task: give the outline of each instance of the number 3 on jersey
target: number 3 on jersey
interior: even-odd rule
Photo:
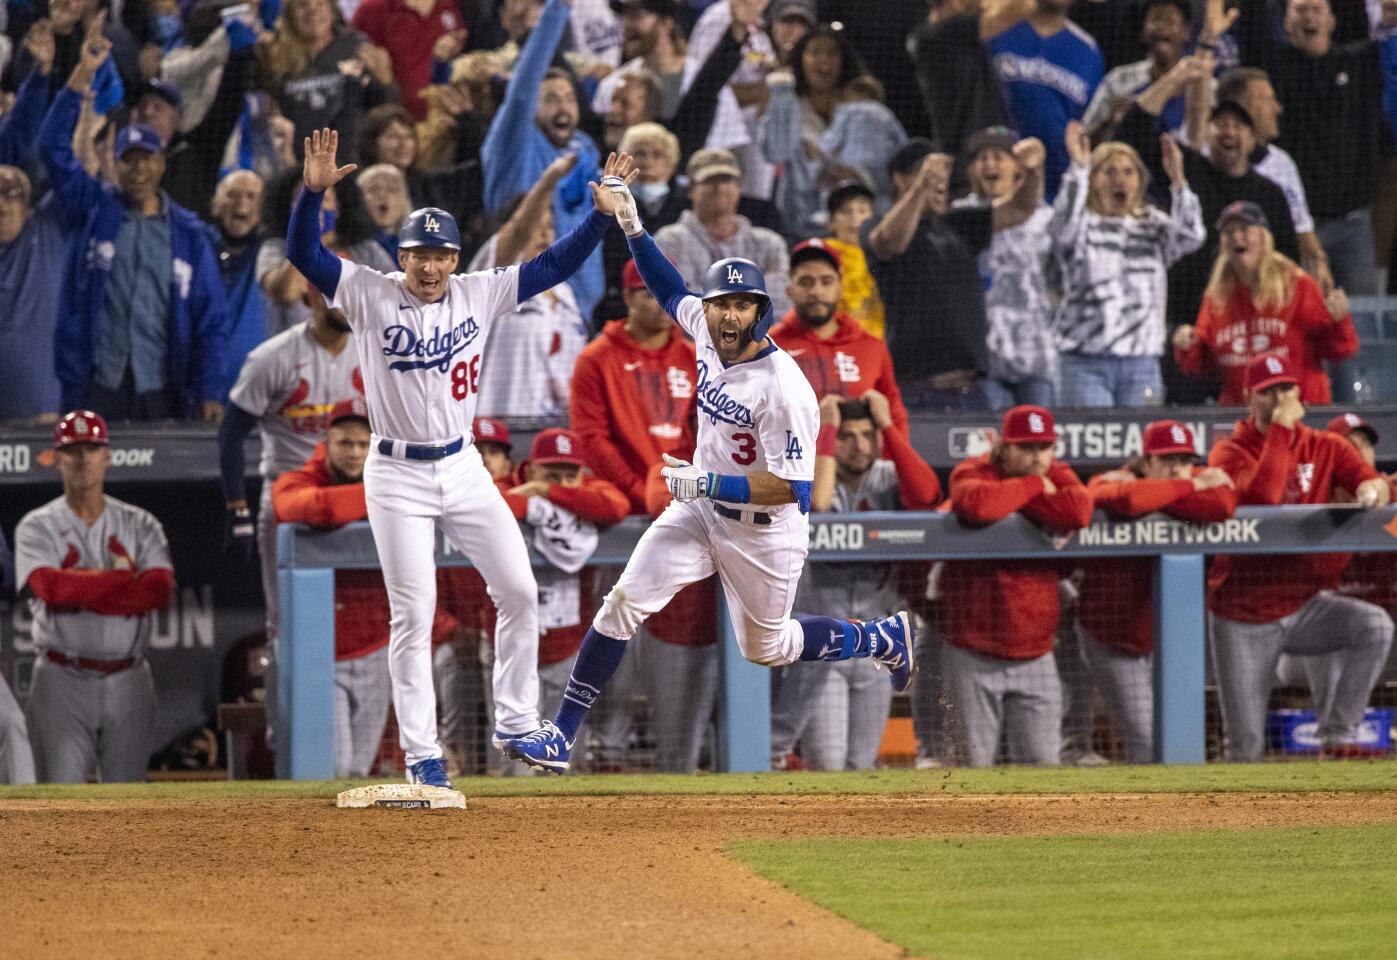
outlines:
[[[477,355],[471,361],[469,366],[463,361],[456,364],[451,371],[451,390],[453,398],[459,401],[476,392],[478,388],[478,372],[481,356]]]
[[[748,466],[754,463],[756,458],[756,439],[751,433],[735,433],[730,438],[738,444],[738,449],[732,454],[732,458],[737,465]]]

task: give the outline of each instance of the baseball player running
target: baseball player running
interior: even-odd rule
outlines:
[[[102,782],[142,781],[151,752],[156,708],[154,684],[145,652],[153,625],[152,613],[169,605],[175,583],[166,538],[158,521],[148,512],[103,494],[104,477],[111,461],[107,424],[98,414],[82,409],[65,415],[54,427],[55,462],[63,481],[63,495],[23,517],[16,528],[16,577],[34,613],[34,639],[42,654],[37,663],[26,711],[40,782],[81,783],[94,762]]]
[[[368,515],[390,599],[390,665],[394,707],[411,782],[449,788],[437,727],[430,644],[436,597],[434,557],[436,527],[479,568],[497,609],[496,654],[493,675],[496,709],[495,745],[526,735],[538,728],[538,590],[519,526],[482,463],[471,436],[485,343],[495,319],[528,299],[563,282],[584,263],[603,236],[615,207],[614,193],[592,184],[596,210],[565,236],[526,263],[455,276],[460,247],[459,229],[451,215],[434,207],[410,213],[400,233],[398,258],[402,271],[386,275],[335,256],[319,241],[320,206],[324,191],[352,172],[356,165],[336,166],[337,133],[326,128],[305,139],[304,189],[296,202],[289,226],[288,259],[346,316],[358,346],[372,435],[364,476]],[[622,185],[633,175],[629,155],[610,156],[604,171]]]
[[[682,277],[643,229],[629,190],[620,178],[603,177],[645,286],[695,341],[699,424],[694,464],[666,456],[662,473],[674,500],[648,529],[587,633],[555,720],[505,746],[510,756],[555,773],[565,772],[580,724],[619,664],[636,628],[686,585],[718,572],[743,656],[759,665],[778,666],[801,660],[840,660],[869,656],[889,667],[894,689],[907,689],[913,674],[911,621],[905,611],[878,621],[850,621],[824,617],[789,618],[808,547],[808,518],[820,411],[813,391],[795,361],[767,338],[774,316],[762,274],[754,263],[737,257],[717,261],[707,271],[702,299],[686,291]]]

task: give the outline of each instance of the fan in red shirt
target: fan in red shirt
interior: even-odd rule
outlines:
[[[335,570],[335,658],[336,778],[363,778],[369,775],[383,735],[391,698],[387,648],[389,641],[389,605],[381,570]],[[362,472],[370,447],[370,430],[366,405],[362,397],[337,402],[330,414],[326,437],[302,467],[282,474],[273,485],[272,502],[278,523],[303,523],[314,527],[331,529],[368,518]]]
[[[1154,561],[1145,557],[1086,561],[1077,614],[1085,637],[1084,650],[1088,669],[1122,738],[1126,763],[1150,763],[1154,760],[1152,652],[1154,648]],[[1194,433],[1179,421],[1165,420],[1149,424],[1144,432],[1142,456],[1125,467],[1092,477],[1087,487],[1095,506],[1119,517],[1134,518],[1157,512],[1185,521],[1204,523],[1228,519],[1236,511],[1237,495],[1230,477],[1218,467],[1198,467]]]
[[[959,561],[946,563],[940,583],[946,643],[942,651],[943,679],[961,718],[970,766],[992,765],[1002,730],[1006,733],[1010,762],[1052,764],[1059,762],[1063,697],[1052,653],[1059,614],[1058,581],[1071,572],[1061,560],[1006,561]],[[1020,405],[1005,412],[1000,435],[990,453],[961,462],[950,477],[951,509],[967,524],[990,524],[1018,512],[1054,534],[1083,528],[1091,521],[1093,501],[1071,467],[1055,458],[1054,419],[1048,409]]]
[[[1195,325],[1179,325],[1173,335],[1175,357],[1181,372],[1199,377],[1221,367],[1222,387],[1219,403],[1231,405],[1246,404],[1245,374],[1250,361],[1264,351],[1287,356],[1300,387],[1301,403],[1330,403],[1330,381],[1321,361],[1342,359],[1356,355],[1359,345],[1344,290],[1336,289],[1326,296],[1315,281],[1295,263],[1276,251],[1265,215],[1256,204],[1239,200],[1224,209],[1218,221],[1220,252]]]
[[[843,294],[841,255],[823,240],[816,238],[797,243],[790,254],[790,281],[786,291],[794,307],[770,332],[774,341],[794,358],[820,398],[832,395],[858,399],[873,389],[887,398],[896,428],[906,436],[908,428],[907,412],[894,377],[892,360],[885,342],[871,334],[846,313],[835,310]]]
[[[391,65],[393,78],[402,95],[403,103],[418,121],[425,119],[427,107],[421,96],[422,89],[433,82],[433,55],[439,39],[452,34],[452,44],[442,47],[443,60],[448,61],[462,48],[466,36],[460,17],[457,0],[361,0],[354,13],[350,24],[387,52]]]
[[[691,460],[695,441],[694,409],[697,378],[694,347],[643,284],[633,259],[624,266],[622,281],[628,317],[607,323],[601,335],[582,350],[575,365],[570,396],[570,425],[583,440],[587,461],[598,477],[611,481],[628,496],[631,513],[657,517],[671,501],[660,473],[663,454]],[[624,701],[624,690],[644,691],[650,702],[650,721],[656,740],[656,765],[661,772],[692,772],[697,768],[699,748],[716,700],[718,685],[718,654],[713,626],[716,601],[713,577],[684,588],[638,631],[615,678],[600,713],[590,716],[598,758],[607,769],[619,763],[625,747],[630,715],[611,707]]]
[[[1334,592],[1349,555],[1311,554],[1291,557],[1263,556],[1214,557],[1208,585],[1214,660],[1224,724],[1226,758],[1235,761],[1259,761],[1265,745],[1265,716],[1280,654],[1339,654],[1343,660],[1332,694],[1318,718],[1322,751],[1332,755],[1351,755],[1359,750],[1356,737],[1369,694],[1381,671],[1393,638],[1393,620],[1379,606]],[[1351,491],[1361,508],[1383,507],[1390,501],[1390,485],[1343,437],[1304,426],[1298,374],[1279,354],[1262,354],[1246,371],[1251,415],[1211,451],[1209,463],[1229,472],[1242,505],[1331,504],[1338,489]]]

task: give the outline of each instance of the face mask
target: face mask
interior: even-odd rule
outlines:
[[[652,205],[663,200],[668,195],[670,188],[668,183],[633,183],[629,189],[638,201],[648,205]]]
[[[337,224],[338,210],[322,209],[321,213],[320,232],[322,236],[327,233],[333,232]]]

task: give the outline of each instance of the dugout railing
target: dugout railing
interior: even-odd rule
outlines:
[[[1205,557],[1210,554],[1284,554],[1397,551],[1397,508],[1370,511],[1338,506],[1244,507],[1230,520],[1206,524],[1185,523],[1159,514],[1123,521],[1098,513],[1088,527],[1067,535],[1052,535],[1017,515],[986,527],[971,528],[946,513],[873,513],[812,516],[810,562],[871,562],[980,559],[1158,557],[1155,570],[1156,624],[1157,650],[1154,663],[1155,760],[1168,764],[1203,763],[1206,758],[1205,706]],[[334,570],[378,567],[369,524],[360,522],[330,533],[296,525],[282,525],[278,535],[278,575],[281,601],[278,688],[280,724],[277,776],[292,779],[328,779],[333,775],[334,751],[333,688]],[[722,646],[717,765],[723,771],[763,771],[770,768],[770,672],[745,661],[738,651],[720,592],[715,617]],[[625,564],[648,521],[634,517],[602,533],[592,564]],[[438,537],[437,564],[463,566],[469,562]]]

